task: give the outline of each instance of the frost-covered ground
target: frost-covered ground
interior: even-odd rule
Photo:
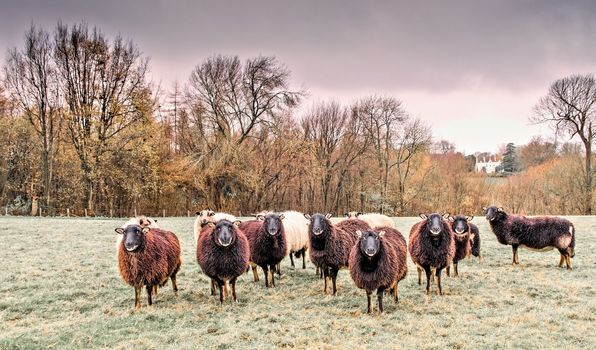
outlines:
[[[427,296],[417,284],[416,269],[409,260],[409,275],[400,285],[400,302],[396,305],[390,300],[385,301],[385,312],[381,317],[365,315],[366,301],[365,293],[355,287],[346,269],[339,272],[337,297],[322,294],[323,282],[315,276],[314,268],[291,270],[289,260],[283,260],[283,275],[274,289],[265,289],[264,282],[252,283],[252,274],[242,275],[237,284],[239,304],[221,306],[209,294],[209,283],[196,264],[192,231],[192,218],[159,218],[159,225],[178,234],[183,247],[183,265],[178,277],[179,297],[175,298],[169,284],[161,289],[155,306],[147,309],[143,293],[143,307],[139,313],[133,309],[134,290],[120,280],[116,266],[114,229],[123,220],[0,217],[0,348],[88,348],[92,347],[151,348],[373,348],[455,348],[478,349],[596,348],[596,217],[570,217],[578,230],[573,272],[558,268],[559,255],[557,250],[543,253],[520,250],[521,266],[511,266],[511,249],[498,244],[483,218],[474,219],[481,229],[485,262],[479,263],[476,259],[460,262],[460,278],[444,278],[445,297]],[[416,218],[396,218],[398,228],[406,237]]]

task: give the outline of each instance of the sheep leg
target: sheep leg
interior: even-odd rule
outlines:
[[[328,272],[327,268],[321,268],[323,274],[324,280],[324,294],[327,294],[328,284]]]
[[[152,296],[153,286],[149,285],[146,285],[147,297],[148,304],[150,307],[153,303],[152,300]]]
[[[303,247],[302,252],[302,258],[303,262],[302,267],[304,269],[306,269],[305,258],[305,253],[306,253]]]
[[[178,296],[178,289],[176,279],[176,274],[174,274],[170,277],[171,279],[172,285],[175,296]]]
[[[220,298],[220,303],[223,304],[225,300],[225,292],[224,288],[225,282],[218,278],[214,280],[218,283],[217,284],[219,290]]]
[[[367,298],[367,310],[368,314],[372,314],[373,310],[372,309],[372,290],[366,290]]]
[[[430,286],[431,270],[430,266],[426,265],[424,268],[426,275],[426,280],[427,284],[426,287],[426,291],[427,295],[430,294]]]
[[[294,268],[295,268],[295,266],[292,252],[290,252],[289,255],[291,262],[291,267]]]
[[[275,273],[276,267],[275,265],[271,265],[271,284],[274,288],[275,286]],[[278,276],[280,276],[279,272],[280,270],[281,269],[277,268],[278,272]],[[279,264],[278,265],[279,267]]]
[[[438,295],[444,295],[441,285],[441,274],[442,270],[441,268],[437,268],[436,270],[437,284],[438,289],[437,292]]]
[[[421,285],[421,281],[422,267],[421,269],[418,265],[417,267],[418,277],[418,284]]]
[[[275,271],[277,271],[278,275],[278,277],[281,277],[281,262],[276,265],[273,265],[272,268],[272,276]]]
[[[265,283],[266,287],[270,287],[269,282],[269,270],[268,265],[262,265],[261,267],[265,276]]]
[[[333,290],[333,295],[335,296],[337,291],[336,282],[338,272],[339,268],[336,267],[332,267],[331,270],[331,275]]]
[[[140,309],[141,307],[141,303],[140,299],[141,295],[141,287],[134,287],[135,295],[135,307],[136,309]]]
[[[571,260],[570,260],[571,258],[569,254],[568,254],[566,255],[565,256],[566,266],[567,270],[571,270],[572,269],[571,264]]]
[[[153,285],[152,288],[153,299],[156,301],[158,293],[158,287],[157,285]]]
[[[377,289],[377,295],[378,303],[379,315],[382,314],[383,310],[383,299],[384,289],[385,288],[381,287]]]
[[[513,259],[512,265],[514,265],[519,264],[517,250],[518,250],[518,246],[519,245],[516,244],[512,245]]]
[[[454,263],[453,266],[454,264],[454,275],[455,277],[459,277],[458,268],[458,263]]]
[[[259,282],[259,279],[258,272],[256,264],[251,264],[251,266],[253,274],[253,281],[255,282]]]
[[[237,302],[236,291],[235,287],[236,283],[236,278],[232,278],[230,281],[231,293],[232,302],[235,303]]]
[[[213,279],[211,279],[211,296],[214,296],[215,295],[216,285],[216,281]]]
[[[224,302],[227,299],[228,295],[228,291],[227,286],[228,284],[226,280],[223,280],[223,286]]]
[[[560,253],[560,260],[558,266],[559,268],[563,267],[563,262],[565,261],[566,263],[566,259],[563,253]]]
[[[397,303],[398,303],[399,300],[398,295],[398,283],[396,282],[393,288],[394,294],[394,302]]]
[[[450,276],[450,265],[448,265],[446,269],[446,273],[449,278]],[[454,265],[455,267],[455,264]]]

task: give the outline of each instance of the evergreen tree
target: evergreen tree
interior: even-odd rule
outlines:
[[[512,173],[520,171],[520,164],[517,153],[516,146],[512,143],[508,143],[501,163],[501,167],[504,172]]]

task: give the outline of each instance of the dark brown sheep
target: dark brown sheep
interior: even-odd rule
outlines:
[[[370,229],[369,225],[363,221],[358,219],[349,219],[341,222],[334,226],[329,219],[331,215],[316,214],[310,215],[305,213],[305,217],[310,220],[309,227],[309,253],[311,261],[323,271],[324,283],[324,292],[327,293],[328,285],[328,278],[332,280],[333,295],[337,293],[336,281],[339,268],[349,266],[349,254],[357,239],[356,230],[364,231]]]
[[[287,247],[287,243],[284,228],[282,221],[284,217],[283,214],[267,213],[266,215],[258,214],[256,220],[247,221],[240,224],[240,228],[245,234],[248,240],[250,248],[250,260],[252,264],[253,275],[255,283],[259,280],[256,265],[262,268],[265,275],[265,283],[266,287],[275,286],[275,281],[274,274],[276,270],[276,265],[280,263],[286,255]]]
[[[236,291],[235,286],[237,277],[241,275],[247,270],[250,256],[250,252],[247,238],[238,227],[240,223],[239,220],[233,223],[223,218],[216,223],[208,223],[207,229],[201,233],[197,246],[197,261],[203,272],[212,279],[212,283],[217,284],[220,294],[220,302],[223,303],[227,295],[227,285],[228,281],[231,288],[231,296],[232,302],[236,302]]]
[[[461,215],[454,216],[449,216],[449,220],[451,227],[454,232],[455,242],[455,254],[453,260],[454,272],[454,276],[458,276],[458,262],[463,259],[469,256],[472,246],[472,241],[473,237],[472,230],[472,225],[469,221],[473,220],[473,217]],[[447,275],[450,276],[450,268],[448,265],[447,270]]]
[[[517,253],[518,247],[525,247],[529,249],[542,251],[549,250],[556,248],[560,253],[559,267],[562,267],[564,260],[569,271],[571,268],[571,258],[575,255],[574,251],[575,245],[575,231],[574,226],[570,221],[563,218],[553,217],[533,217],[531,218],[519,215],[508,214],[501,208],[495,206],[484,208],[489,224],[499,243],[512,246],[513,256],[513,265],[519,264],[519,258]]]
[[[398,282],[405,278],[407,271],[407,251],[406,242],[402,234],[394,228],[388,227],[377,227],[377,228],[364,231],[356,231],[359,241],[352,247],[349,258],[349,267],[351,276],[358,288],[365,289],[367,294],[368,308],[368,313],[372,313],[372,293],[376,288],[378,303],[379,313],[383,313],[383,306],[382,301],[384,290],[389,289],[394,295],[394,300],[398,302]]]
[[[444,295],[441,284],[441,271],[452,263],[455,252],[455,243],[454,234],[448,221],[448,213],[443,216],[436,214],[421,214],[419,215],[424,220],[414,225],[410,231],[408,248],[413,262],[417,265],[418,275],[418,283],[421,284],[421,274],[423,269],[426,274],[426,293],[430,294],[430,287],[431,269],[435,269],[435,273],[437,278],[437,294]]]
[[[125,282],[134,287],[135,293],[135,308],[141,308],[140,296],[142,287],[146,287],[149,306],[153,303],[152,296],[157,293],[157,287],[165,285],[171,278],[173,290],[177,295],[176,275],[181,265],[179,240],[174,233],[156,228],[142,227],[138,225],[129,225],[125,228],[116,228],[116,232],[122,236],[118,246],[118,258],[120,274]]]

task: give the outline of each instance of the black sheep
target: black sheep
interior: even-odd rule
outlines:
[[[363,221],[358,219],[347,219],[334,226],[330,220],[331,214],[312,214],[314,215],[305,214],[305,217],[310,220],[309,229],[309,252],[311,261],[322,270],[324,279],[324,292],[327,293],[328,285],[328,278],[332,280],[333,296],[337,293],[336,281],[338,272],[340,267],[348,266],[350,252],[357,240],[356,231],[363,231],[371,228],[369,225]]]
[[[236,293],[235,286],[237,277],[247,270],[250,254],[248,242],[245,236],[239,229],[239,220],[233,223],[223,218],[216,223],[208,223],[205,230],[200,235],[197,245],[197,261],[204,273],[212,279],[212,285],[217,284],[220,294],[220,302],[224,303],[227,293],[227,284],[228,280],[231,288],[231,298],[234,303],[236,300]]]
[[[513,259],[512,264],[514,265],[519,264],[519,258],[517,253],[518,247],[525,247],[529,249],[542,251],[549,250],[556,248],[560,253],[559,267],[562,267],[564,260],[568,270],[572,268],[570,258],[574,257],[575,239],[575,231],[574,226],[570,221],[563,218],[553,217],[528,217],[512,214],[508,214],[501,208],[493,206],[484,209],[489,224],[499,243],[512,246]]]
[[[453,260],[454,272],[454,276],[458,276],[458,262],[466,257],[470,254],[472,246],[472,225],[469,221],[473,220],[473,217],[461,215],[454,216],[449,216],[451,227],[454,232],[455,244],[455,254]],[[448,265],[447,270],[447,275],[450,276],[450,268]]]
[[[349,267],[351,276],[358,288],[365,289],[367,294],[368,308],[368,313],[372,313],[372,292],[376,289],[379,308],[379,313],[383,312],[383,305],[382,301],[384,290],[389,289],[394,295],[394,300],[398,302],[398,283],[407,275],[407,252],[406,241],[400,232],[390,227],[378,227],[374,229],[363,231],[356,231],[359,241],[352,248],[349,258]]]
[[[275,281],[274,274],[276,270],[276,266],[282,261],[286,254],[287,250],[287,243],[284,228],[282,221],[284,217],[284,214],[269,213],[265,215],[257,214],[257,220],[253,220],[244,222],[240,225],[240,229],[244,232],[248,240],[251,254],[251,262],[261,267],[265,275],[265,281],[266,287],[275,286]],[[252,266],[255,283],[259,280],[257,270],[255,265]]]
[[[408,248],[413,262],[417,265],[418,275],[418,283],[421,284],[421,271],[425,270],[427,283],[426,288],[427,295],[430,293],[430,287],[431,269],[435,268],[437,280],[438,294],[443,295],[441,284],[441,271],[452,263],[455,252],[455,245],[454,234],[448,221],[447,222],[448,214],[444,216],[435,213],[430,215],[420,214],[422,221],[414,225],[410,231]]]

